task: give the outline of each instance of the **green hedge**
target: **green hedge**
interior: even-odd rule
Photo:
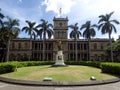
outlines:
[[[79,65],[90,66],[100,68],[100,66],[101,62],[93,61],[78,61],[80,62],[72,61],[67,61],[69,62],[64,62],[68,65]]]
[[[0,63],[0,74],[2,74],[16,71],[16,69],[22,67],[33,66],[46,65],[51,65],[55,63],[51,61],[40,61],[42,62],[38,61],[29,61],[19,62],[15,61],[17,62],[10,62]]]
[[[10,72],[14,72],[16,70],[16,66],[9,63],[0,63],[0,74],[9,73]]]
[[[120,63],[105,63],[104,61],[104,63],[93,61],[78,61],[80,62],[72,61],[66,61],[65,64],[70,65],[79,65],[90,66],[94,67],[101,68],[102,72],[104,73],[108,73],[118,75],[120,75]],[[56,62],[50,61],[29,61],[19,62],[15,61],[17,62],[12,62],[0,63],[0,74],[6,73],[13,72],[18,68],[23,67],[32,66],[47,65],[52,65]]]
[[[116,75],[120,76],[120,63],[101,63],[101,69],[103,73],[107,73]]]

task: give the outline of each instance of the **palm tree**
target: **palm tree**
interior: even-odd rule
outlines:
[[[7,16],[7,21],[4,22],[4,27],[3,28],[5,37],[7,38],[5,38],[7,41],[7,54],[6,61],[9,61],[9,48],[11,39],[16,38],[18,35],[20,31],[19,26],[18,28],[19,24],[19,20],[15,19],[11,19],[11,18]]]
[[[30,50],[29,55],[29,61],[31,58],[31,53],[30,55],[32,47],[31,44],[32,46],[32,35],[35,35],[35,33],[37,30],[36,26],[35,25],[36,23],[35,22],[31,22],[27,20],[26,19],[26,23],[29,25],[24,27],[23,26],[22,31],[24,31],[29,34],[27,35],[30,35],[30,48],[29,52]]]
[[[3,52],[2,55],[1,61],[3,62],[5,59],[5,55],[7,55],[6,51],[6,47],[8,42],[8,38],[7,33],[8,35],[6,28],[2,27],[0,29],[0,44],[2,47]]]
[[[5,17],[4,16],[1,12],[1,7],[0,9],[0,45],[3,46],[5,46],[3,40],[4,39],[3,36],[3,28],[2,30],[3,26],[3,20],[1,20]],[[2,60],[3,62],[3,58],[2,56]],[[3,48],[5,47],[1,47]]]
[[[2,25],[3,28],[3,23],[2,18],[3,20],[4,16],[1,12],[0,14],[0,29]],[[0,10],[1,11],[1,7]]]
[[[43,22],[36,27],[41,29],[38,29],[38,35],[40,36],[40,40],[41,39],[43,35],[43,61],[45,58],[45,51],[44,48],[45,50],[44,46],[46,38],[46,35],[48,35],[48,39],[49,37],[50,39],[53,34],[53,30],[50,28],[53,28],[53,25],[51,23],[47,23],[49,22],[43,19],[41,19],[41,22]]]
[[[76,53],[76,57],[75,60],[77,61],[78,58],[77,53],[78,55],[77,51],[78,53],[77,48],[77,41],[79,38],[81,34],[81,32],[77,30],[80,28],[76,25],[78,25],[78,23],[73,24],[75,25],[71,25],[69,26],[72,30],[70,34],[70,38],[74,38],[75,39],[75,43],[76,47],[75,45],[76,49],[75,47],[76,51],[75,49]]]
[[[112,12],[110,13],[105,15],[101,15],[99,16],[100,20],[98,21],[99,27],[98,25],[98,30],[102,29],[101,30],[101,33],[104,34],[108,33],[110,46],[111,50],[110,52],[111,56],[111,60],[113,63],[113,58],[112,45],[111,35],[114,29],[115,34],[117,32],[116,28],[113,23],[118,24],[120,23],[116,20],[115,19],[111,20],[111,16],[112,16],[114,12]]]
[[[44,19],[41,19],[41,22],[43,22],[36,27],[41,29],[38,29],[38,36],[39,34],[41,39],[43,35],[44,40],[45,39],[47,39],[47,34],[49,39],[51,38],[53,34],[53,30],[50,28],[53,28],[53,26],[50,22],[49,24],[47,20],[46,22]]]
[[[81,26],[80,30],[84,29],[83,36],[84,37],[87,39],[88,39],[88,60],[91,60],[90,53],[90,40],[92,36],[93,38],[96,34],[94,27],[96,27],[96,25],[91,25],[91,21],[86,21],[86,23]]]

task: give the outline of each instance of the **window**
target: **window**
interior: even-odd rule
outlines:
[[[62,23],[61,21],[59,24],[59,25],[61,28],[63,24]]]
[[[21,60],[21,54],[19,52],[17,55],[17,60]]]
[[[39,44],[35,43],[35,50],[37,50],[38,45]]]
[[[87,46],[85,42],[84,44],[84,50],[88,49],[87,48]]]
[[[18,49],[21,49],[21,43],[18,43]]]
[[[94,54],[94,59],[97,60],[98,59],[98,55],[96,54]]]
[[[41,47],[40,50],[43,50],[43,44],[41,42],[40,47]]]
[[[81,46],[81,50],[83,50],[83,44],[79,45]]]
[[[94,49],[97,49],[97,43],[94,43]]]
[[[103,44],[101,44],[101,50],[103,50]]]
[[[77,49],[80,50],[80,44],[77,44]]]
[[[12,49],[16,48],[15,47],[15,43],[12,43]]]
[[[27,42],[23,43],[25,44],[25,48],[28,48],[28,46]]]
[[[60,36],[60,32],[58,32],[58,37],[57,35],[58,39]]]
[[[51,50],[52,50],[52,44],[50,42],[49,45],[48,49]]]
[[[70,50],[73,50],[73,47],[71,43],[70,46]]]

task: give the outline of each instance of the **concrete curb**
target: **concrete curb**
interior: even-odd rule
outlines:
[[[3,82],[4,82],[12,84],[24,85],[33,86],[84,86],[99,85],[108,84],[118,82],[120,81],[120,78],[119,77],[117,78],[105,80],[95,81],[86,81],[82,82],[84,81],[80,82],[59,82],[45,81],[31,81],[23,80],[13,79],[2,77],[0,77],[0,81]]]

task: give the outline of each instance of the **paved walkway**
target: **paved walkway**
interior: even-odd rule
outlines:
[[[71,86],[67,87],[54,87],[50,86],[52,87],[45,86],[41,87],[43,86],[31,86],[19,85],[11,84],[0,82],[0,90],[120,90],[120,82],[113,83],[109,84],[101,85],[87,86],[77,86],[69,87]]]

